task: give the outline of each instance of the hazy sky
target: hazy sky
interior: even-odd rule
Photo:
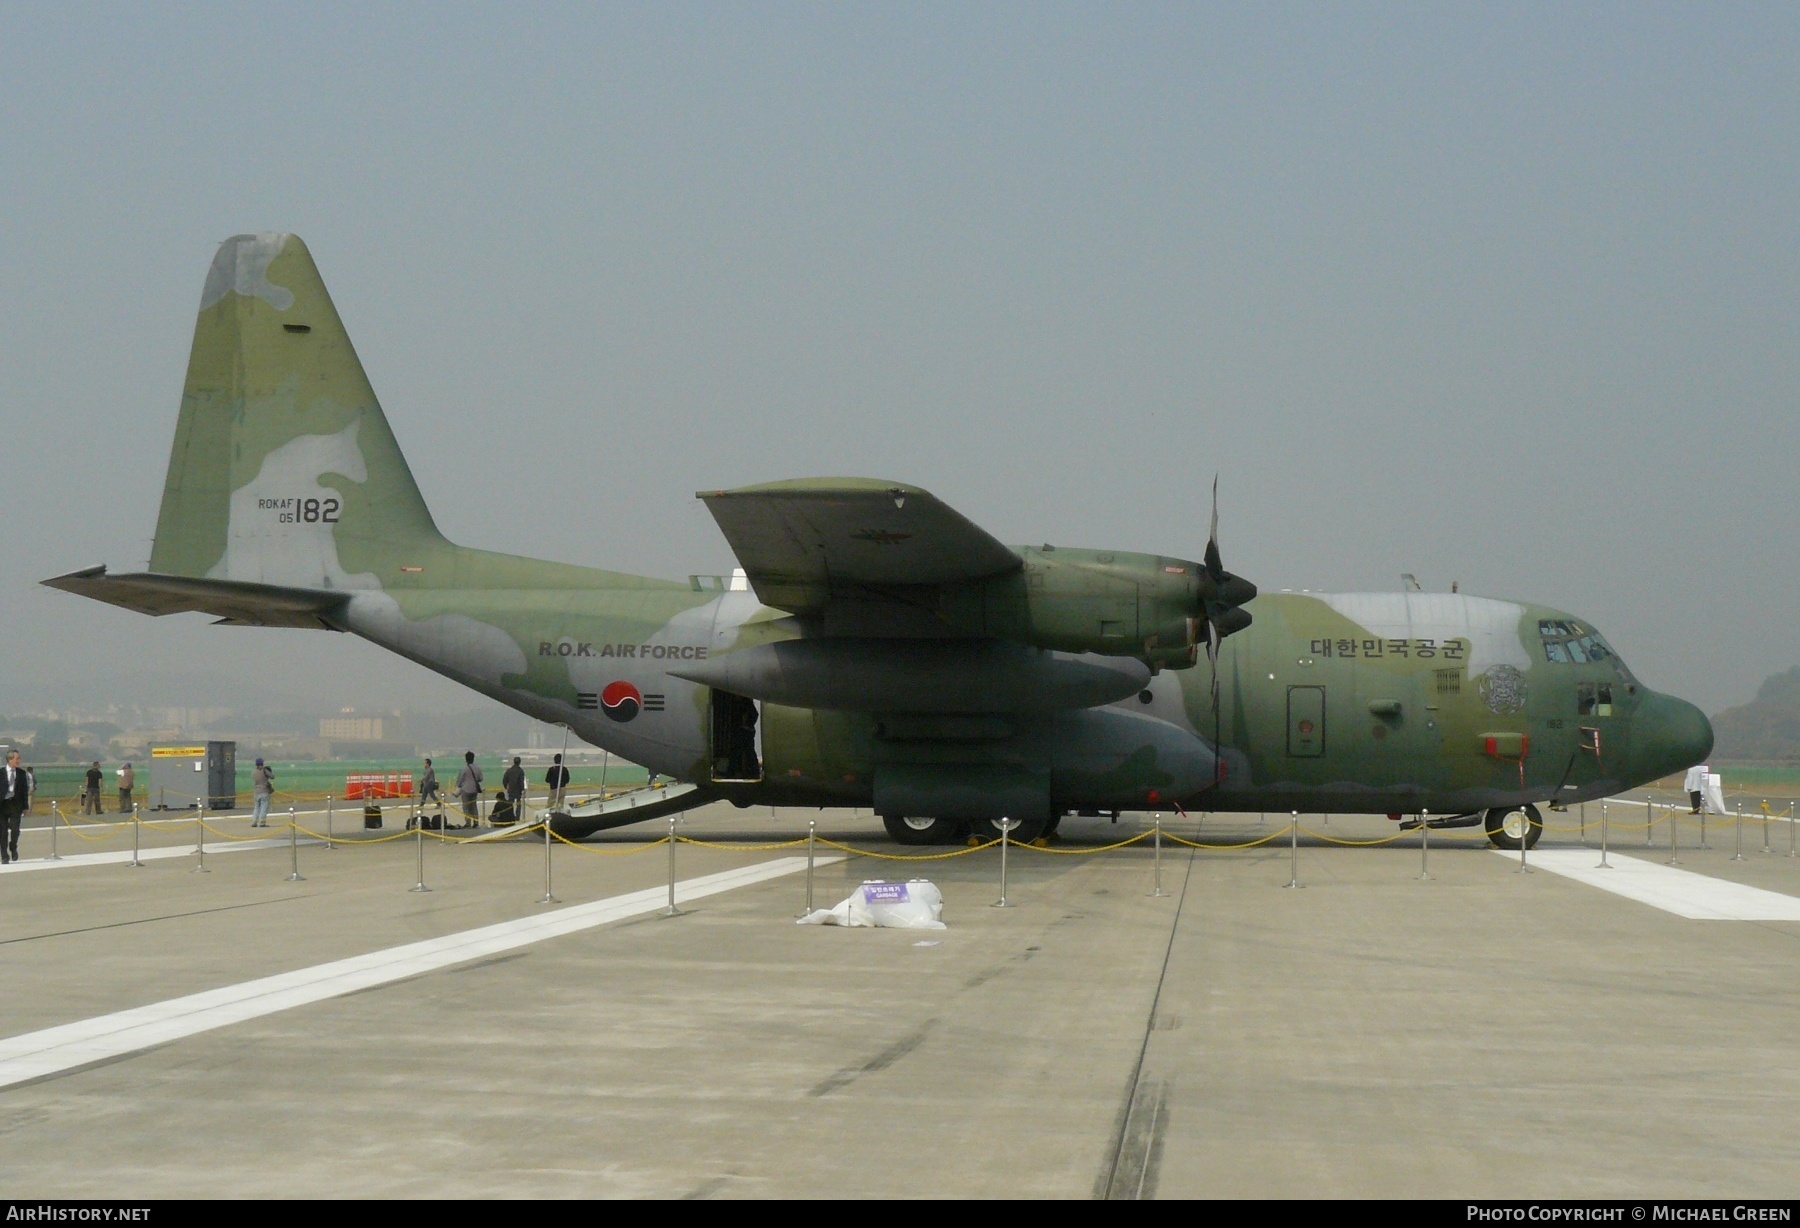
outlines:
[[[198,614],[155,620],[37,587],[36,580],[92,563],[136,567],[147,557],[201,283],[217,241],[240,231],[290,229],[307,239],[442,529],[465,544],[666,576],[730,570],[731,555],[694,491],[793,476],[860,473],[922,484],[1005,540],[1200,554],[1213,473],[1219,473],[1226,563],[1264,588],[1393,589],[1408,570],[1426,586],[1542,600],[1593,619],[1645,681],[1719,710],[1800,659],[1800,571],[1795,565],[1800,319],[1800,5],[898,5],[894,6],[44,5],[0,2],[0,416],[4,432],[1,714],[80,695],[155,703],[187,673],[310,703],[468,707],[483,700],[343,635],[212,627]]]

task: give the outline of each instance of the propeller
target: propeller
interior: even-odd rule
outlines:
[[[1215,726],[1214,750],[1218,775],[1215,786],[1223,776],[1223,759],[1219,752],[1222,732],[1218,661],[1220,644],[1224,638],[1251,625],[1252,617],[1242,606],[1254,598],[1258,591],[1254,584],[1225,570],[1218,542],[1218,478],[1215,474],[1212,492],[1212,506],[1209,539],[1204,552],[1200,607],[1205,625],[1206,653],[1211,673],[1211,701]]]
[[[1208,654],[1216,669],[1217,646],[1224,638],[1251,625],[1252,617],[1242,606],[1257,596],[1258,590],[1253,583],[1225,570],[1218,542],[1218,480],[1216,476],[1213,483],[1211,523],[1209,537],[1203,558],[1204,578],[1201,587],[1201,607],[1207,627]]]

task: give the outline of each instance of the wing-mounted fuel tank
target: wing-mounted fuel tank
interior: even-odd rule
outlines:
[[[1107,705],[1136,693],[1149,684],[1150,668],[1140,659],[1048,650],[997,639],[923,639],[811,638],[760,644],[672,669],[676,677],[767,702],[800,708],[891,713],[1042,713]]]

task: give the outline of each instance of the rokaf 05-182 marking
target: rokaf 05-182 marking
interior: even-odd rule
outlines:
[[[337,498],[287,497],[260,497],[257,502],[257,509],[275,511],[277,523],[338,523],[341,504]]]

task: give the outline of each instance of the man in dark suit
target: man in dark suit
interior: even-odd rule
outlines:
[[[31,786],[30,775],[20,763],[19,751],[8,750],[4,770],[0,775],[0,864],[19,861],[18,844],[23,814],[29,805]]]

